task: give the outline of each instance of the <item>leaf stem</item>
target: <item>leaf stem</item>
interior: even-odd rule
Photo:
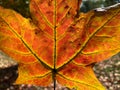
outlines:
[[[54,90],[56,90],[56,71],[57,73],[56,69],[53,69],[52,72],[53,75],[52,75],[54,86]]]
[[[54,90],[56,89],[56,81],[54,76]]]

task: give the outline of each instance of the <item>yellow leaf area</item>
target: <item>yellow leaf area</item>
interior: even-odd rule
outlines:
[[[100,85],[98,80],[96,78],[92,69],[91,68],[93,67],[89,66],[84,67],[82,66],[77,66],[77,65],[73,63],[69,63],[71,64],[66,65],[64,69],[60,70],[60,72],[58,72],[56,80],[57,79],[62,85],[67,86],[71,88],[73,88],[77,90],[105,90],[105,88]]]
[[[48,86],[51,82],[55,83],[55,79],[61,84],[65,86],[70,88],[74,88],[78,90],[106,90],[96,78],[92,69],[92,64],[106,59],[116,54],[120,51],[120,11],[120,4],[116,5],[103,9],[99,9],[93,10],[85,14],[83,13],[78,13],[81,0],[30,0],[30,10],[32,19],[25,18],[13,10],[7,9],[0,7],[0,50],[1,50],[19,62],[19,74],[18,78],[16,82],[18,84],[31,84],[43,86]]]

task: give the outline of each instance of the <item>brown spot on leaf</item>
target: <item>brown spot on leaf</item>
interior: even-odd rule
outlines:
[[[43,35],[43,31],[40,29],[35,29],[35,34],[38,35]]]
[[[69,27],[68,32],[74,32],[75,31],[73,27]]]
[[[49,0],[48,5],[48,6],[52,6],[52,1],[54,0]]]
[[[70,7],[67,5],[63,8],[68,9]]]
[[[47,15],[52,16],[53,14],[53,12],[51,11],[47,11],[46,14],[49,14]]]

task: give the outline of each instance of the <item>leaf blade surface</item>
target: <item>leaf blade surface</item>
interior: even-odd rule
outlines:
[[[17,13],[12,10],[6,9],[0,7],[0,49],[18,61],[19,65],[19,76],[16,83],[32,84],[46,86],[55,81],[56,80],[63,85],[72,88],[76,88],[79,90],[83,89],[94,90],[104,90],[103,86],[99,83],[94,74],[91,68],[92,64],[103,60],[108,58],[112,56],[120,51],[120,41],[119,43],[120,37],[120,21],[116,20],[120,18],[120,5],[113,6],[109,8],[93,10],[85,14],[83,13],[78,14],[79,6],[82,0],[31,0],[30,5],[32,20],[23,17]],[[44,81],[47,83],[42,83]]]

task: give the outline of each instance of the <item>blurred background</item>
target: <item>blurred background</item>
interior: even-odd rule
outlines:
[[[6,8],[10,8],[15,10],[20,13],[25,17],[29,17],[30,16],[29,11],[29,1],[31,0],[0,0],[0,5]]]
[[[83,2],[81,6],[81,10],[82,12],[86,12],[92,9],[100,7],[106,7],[120,2],[120,0],[82,0]]]

